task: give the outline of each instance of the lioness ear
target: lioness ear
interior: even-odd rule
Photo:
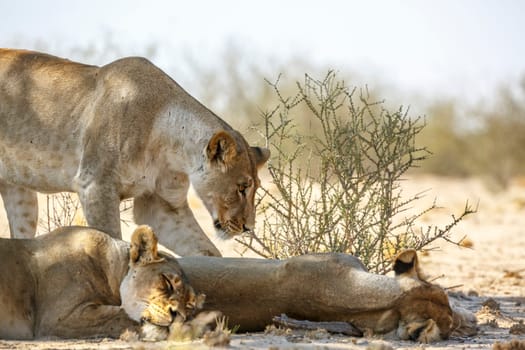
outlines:
[[[400,276],[404,276],[418,279],[424,282],[424,279],[420,273],[417,252],[412,249],[408,249],[410,250],[405,250],[398,254],[395,260],[393,268],[395,272],[396,277]]]
[[[251,151],[254,156],[256,164],[257,169],[259,169],[266,163],[269,158],[271,154],[269,149],[265,148],[257,147],[251,147]]]
[[[224,131],[219,131],[213,135],[208,144],[206,150],[206,155],[210,163],[215,163],[227,167],[232,163],[234,158],[237,154],[237,146],[236,142],[232,136],[228,132]]]
[[[131,237],[130,258],[130,264],[135,265],[145,265],[152,263],[163,261],[164,259],[159,257],[157,252],[158,246],[157,238],[152,229],[146,225],[141,225],[136,228]]]

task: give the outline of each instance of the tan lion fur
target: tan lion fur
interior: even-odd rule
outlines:
[[[314,321],[347,321],[365,333],[371,332],[379,334],[392,333],[399,338],[415,340],[421,342],[431,342],[447,338],[454,332],[459,332],[465,327],[475,326],[475,319],[461,314],[450,306],[447,295],[444,290],[423,280],[420,276],[416,251],[408,250],[397,256],[397,268],[402,270],[394,277],[369,273],[357,258],[346,254],[313,254],[295,257],[284,260],[272,260],[237,258],[185,257],[178,260],[192,286],[207,296],[204,308],[208,310],[217,310],[227,317],[230,325],[239,325],[241,331],[260,331],[272,322],[272,318],[283,313],[293,318]]]
[[[134,198],[134,216],[137,223],[152,226],[162,244],[180,255],[221,255],[199,226],[188,205],[186,195],[191,183],[209,211],[220,236],[231,236],[253,228],[255,218],[254,195],[259,183],[256,170],[269,158],[269,150],[250,146],[241,135],[186,92],[176,82],[146,59],[137,57],[124,58],[100,67],[82,64],[40,53],[21,50],[0,49],[0,190],[8,216],[11,236],[17,238],[30,238],[34,236],[37,222],[36,191],[49,192],[69,191],[78,193],[88,225],[105,230],[115,238],[120,238],[119,203],[124,198]]]
[[[187,283],[180,267],[174,258],[157,255],[156,239],[149,227],[139,226],[132,236],[132,250],[136,250],[130,259],[130,245],[93,229],[82,227],[61,228],[47,235],[42,235],[35,239],[0,239],[0,339],[32,339],[52,336],[64,338],[109,337],[119,337],[124,330],[139,331],[139,322],[144,321],[152,328],[167,328],[177,318],[184,320],[203,304],[203,295],[196,295]]]

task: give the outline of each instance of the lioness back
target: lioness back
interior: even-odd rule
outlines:
[[[77,146],[80,138],[78,124],[82,114],[77,110],[85,108],[85,101],[90,97],[95,85],[95,76],[97,68],[55,58],[47,55],[21,51],[0,50],[0,165],[0,174],[3,181],[18,183],[26,187],[53,190],[69,190],[65,184],[71,181],[75,173],[79,156]],[[43,173],[56,173],[56,177],[37,176]],[[50,101],[60,105],[60,110],[51,107]],[[76,74],[81,70],[83,74]],[[67,130],[74,132],[63,132]]]
[[[121,160],[127,162],[138,156],[146,145],[141,140],[148,139],[154,123],[153,118],[171,102],[169,84],[160,85],[167,82],[166,76],[147,60],[143,58],[125,58],[102,67],[86,65],[44,54],[18,50],[14,51],[2,49],[0,53],[0,116],[0,175],[3,180],[36,190],[49,192],[74,190],[73,181],[79,165],[84,145],[93,142],[98,147],[104,147],[105,151],[97,154],[103,158],[112,157],[112,166],[117,168]]]

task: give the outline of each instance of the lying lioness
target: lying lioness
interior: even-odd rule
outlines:
[[[408,250],[397,256],[394,267],[396,278],[369,273],[357,258],[346,254],[328,254],[306,255],[280,261],[276,260],[200,257],[183,257],[179,262],[193,288],[206,294],[205,309],[218,310],[228,317],[230,325],[240,325],[240,330],[251,331],[262,330],[272,322],[272,318],[283,313],[297,319],[316,321],[347,321],[364,333],[372,332],[378,334],[392,333],[394,337],[422,342],[432,342],[448,338],[452,334],[471,335],[475,332],[476,321],[474,316],[451,307],[447,295],[443,289],[427,282],[420,276],[416,251]]]
[[[420,277],[416,253],[412,251],[403,252],[395,261],[396,278],[368,273],[357,258],[343,254],[307,255],[281,261],[239,258],[188,257],[177,260],[157,254],[157,240],[150,227],[139,227],[132,236],[130,245],[91,228],[71,227],[59,229],[52,233],[33,240],[0,239],[0,338],[17,339],[29,339],[46,336],[73,338],[101,336],[117,337],[126,329],[137,330],[140,321],[146,322],[144,329],[154,333],[151,337],[158,339],[158,327],[166,329],[171,325],[178,324],[203,306],[204,294],[196,295],[191,287],[207,294],[206,310],[220,310],[229,319],[230,325],[239,325],[241,330],[261,330],[272,321],[273,317],[284,313],[291,317],[316,321],[348,321],[363,332],[386,333],[394,331],[399,338],[427,342],[445,339],[455,332],[468,333],[474,330],[475,319],[452,309],[444,290],[426,282]]]
[[[102,336],[117,337],[126,329],[139,331],[139,322],[146,323],[152,331],[151,325],[167,327],[176,319],[183,320],[203,303],[204,296],[195,294],[192,288],[185,282],[185,278],[176,260],[167,256],[160,256],[157,252],[157,239],[149,227],[141,226],[132,234],[131,244],[113,238],[99,231],[83,227],[63,228],[31,240],[0,239],[0,339],[30,339],[48,336],[55,336],[63,338],[78,338]]]

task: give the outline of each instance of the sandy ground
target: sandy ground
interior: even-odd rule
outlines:
[[[230,349],[363,349],[414,348],[437,349],[489,349],[496,341],[507,342],[513,339],[525,339],[525,229],[525,180],[516,180],[506,192],[491,193],[478,179],[448,179],[422,176],[403,182],[403,190],[408,196],[428,189],[427,196],[418,204],[425,207],[437,198],[437,204],[443,207],[422,217],[421,225],[446,224],[452,214],[459,214],[467,201],[478,208],[478,212],[465,219],[454,231],[454,239],[466,236],[472,248],[461,248],[442,241],[433,244],[434,249],[421,257],[422,268],[429,277],[444,287],[450,288],[451,293],[459,305],[477,314],[479,326],[479,335],[468,338],[453,338],[447,341],[427,345],[376,338],[354,338],[322,333],[303,334],[298,331],[281,335],[259,333],[233,335]],[[163,342],[153,343],[138,342],[134,343],[107,339],[99,339],[90,341],[59,341],[55,340],[31,342],[0,341],[0,349],[88,349],[97,348],[120,349],[194,349],[208,348],[200,342],[184,343]],[[214,240],[226,255],[236,255],[234,243]],[[5,215],[0,210],[0,231],[5,235],[8,231]],[[205,214],[200,210],[198,217],[205,222],[206,229],[212,229]],[[201,209],[198,201],[192,198],[191,205],[197,209]],[[128,234],[134,226],[123,225],[123,231]]]

